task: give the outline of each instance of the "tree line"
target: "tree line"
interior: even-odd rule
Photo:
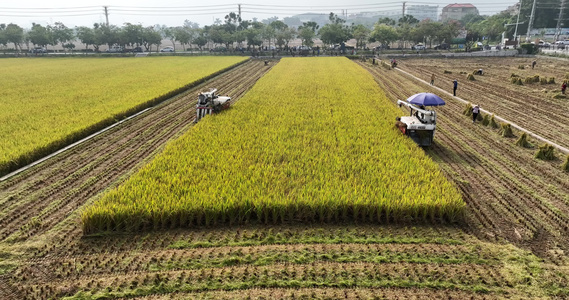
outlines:
[[[179,43],[184,49],[194,47],[201,49],[220,47],[230,50],[241,49],[257,49],[263,46],[271,48],[287,49],[289,42],[297,38],[301,40],[303,46],[313,47],[315,38],[319,38],[326,45],[334,46],[355,38],[357,49],[367,48],[368,43],[379,42],[382,48],[392,45],[402,48],[410,44],[425,42],[431,45],[435,43],[448,43],[457,36],[461,29],[466,29],[469,34],[466,38],[472,41],[480,39],[498,40],[504,30],[504,24],[513,21],[514,16],[506,12],[490,16],[467,15],[461,20],[452,20],[445,22],[426,20],[420,21],[409,14],[399,19],[381,18],[370,28],[360,24],[347,24],[345,20],[333,13],[329,14],[328,23],[320,27],[316,22],[304,22],[301,26],[295,27],[289,26],[282,21],[275,18],[262,22],[255,20],[242,20],[238,14],[232,12],[225,16],[224,21],[218,19],[213,25],[201,27],[196,23],[186,20],[182,26],[170,27],[162,25],[148,26],[126,23],[121,26],[96,23],[91,27],[82,26],[70,28],[59,22],[45,26],[33,23],[31,29],[25,29],[16,24],[0,24],[0,45],[13,44],[16,51],[23,51],[31,47],[43,47],[61,45],[64,49],[71,50],[75,47],[74,41],[79,41],[87,48],[98,52],[101,46],[143,47],[150,52],[155,45],[157,50],[163,39],[171,40],[172,44]],[[511,35],[512,28],[508,28],[508,34]]]

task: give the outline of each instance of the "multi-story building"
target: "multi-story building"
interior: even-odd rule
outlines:
[[[414,17],[420,21],[427,19],[429,19],[433,21],[437,21],[438,17],[438,6],[424,5],[410,5],[405,8],[405,15],[410,15]]]
[[[467,3],[463,4],[459,4],[455,3],[456,4],[450,4],[446,6],[442,9],[441,17],[441,21],[454,20],[459,20],[463,18],[466,14],[472,14],[479,15],[479,11],[474,5]]]

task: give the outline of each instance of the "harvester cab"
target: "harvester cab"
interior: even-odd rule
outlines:
[[[428,110],[417,106],[406,101],[398,100],[397,103],[400,107],[405,106],[410,109],[410,116],[405,116],[398,118],[398,123],[402,126],[398,126],[402,133],[408,136],[420,146],[429,146],[432,144],[436,127],[436,112],[433,110]]]
[[[226,96],[217,96],[217,89],[211,89],[207,92],[202,92],[198,94],[198,102],[196,107],[196,111],[197,115],[196,118],[196,122],[197,122],[207,115],[214,113],[217,113],[225,109],[229,108],[231,98]]]

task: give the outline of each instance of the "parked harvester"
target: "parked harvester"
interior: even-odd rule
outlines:
[[[225,109],[229,108],[230,104],[231,97],[223,96],[216,95],[217,89],[211,89],[207,92],[202,92],[198,94],[198,101],[196,109],[196,122],[197,122],[207,115],[220,112]]]

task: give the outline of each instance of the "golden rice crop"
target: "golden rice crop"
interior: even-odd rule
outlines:
[[[86,131],[93,131],[97,124],[105,125],[129,110],[244,60],[240,57],[148,57],[146,58],[102,58],[6,59],[0,60],[0,69],[2,69],[2,87],[0,91],[0,155],[0,174],[38,157],[36,154],[43,155],[80,136]]]
[[[389,101],[368,73],[356,64],[344,58],[292,58],[283,60],[266,75],[231,109],[218,115],[208,116],[178,139],[170,143],[161,154],[120,186],[106,194],[82,214],[83,230],[88,233],[104,230],[132,230],[257,222],[267,223],[360,221],[371,222],[455,220],[461,216],[465,205],[457,189],[445,179],[437,165],[418,147],[393,126],[394,119],[402,112]]]

